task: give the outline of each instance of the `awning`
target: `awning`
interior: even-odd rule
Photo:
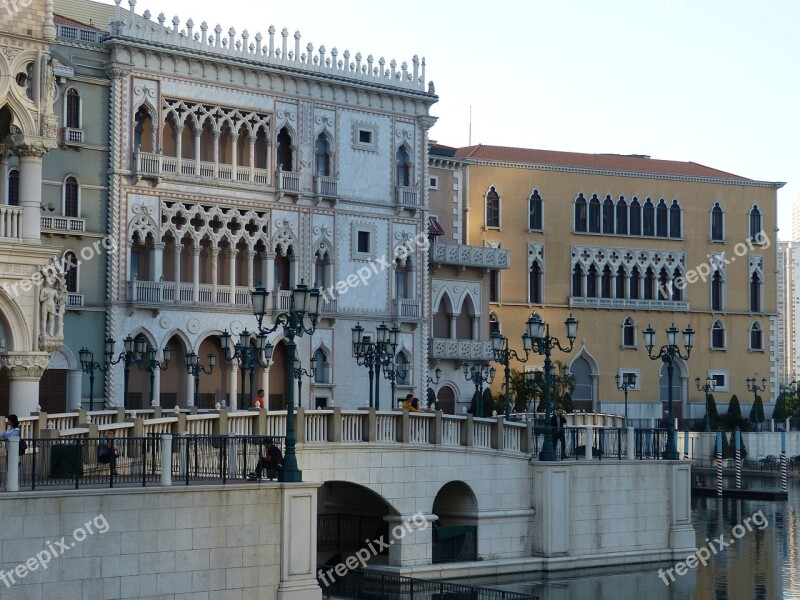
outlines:
[[[428,232],[428,236],[440,236],[445,234],[445,232],[441,225],[438,222],[435,217],[429,217]]]

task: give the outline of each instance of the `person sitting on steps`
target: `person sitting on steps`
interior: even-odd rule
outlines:
[[[270,481],[278,477],[278,471],[283,467],[283,456],[279,448],[274,445],[272,438],[267,438],[261,442],[265,450],[259,452],[259,459],[257,463],[255,472],[249,474],[247,479],[251,481],[260,481],[262,472],[265,468],[267,476]]]
[[[97,462],[103,464],[109,464],[112,478],[118,475],[116,468],[116,463],[119,456],[119,450],[114,444],[114,438],[115,434],[114,430],[109,430],[105,434],[105,438],[100,443],[98,447],[98,455]]]

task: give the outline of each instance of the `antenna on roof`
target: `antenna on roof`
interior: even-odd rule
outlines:
[[[468,146],[472,146],[471,141],[472,119],[472,107],[470,104],[469,111],[469,120],[468,141]]]

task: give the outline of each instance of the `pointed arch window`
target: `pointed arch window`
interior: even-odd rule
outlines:
[[[711,348],[717,350],[725,349],[726,341],[726,332],[724,326],[720,320],[715,320],[711,329]]]
[[[758,273],[754,272],[751,277],[750,282],[750,312],[761,312],[762,301],[761,303],[762,282]]]
[[[491,269],[488,274],[489,278],[489,302],[500,302],[500,271],[496,269]]]
[[[607,195],[603,203],[602,214],[602,227],[603,233],[612,234],[615,232],[614,226],[615,214],[615,210],[614,203],[610,195]]]
[[[647,198],[643,207],[643,235],[646,236],[651,237],[655,235],[655,210],[650,198]]]
[[[636,348],[636,325],[632,317],[628,316],[623,322],[622,331],[622,346],[626,348]]]
[[[621,264],[617,270],[616,274],[615,283],[615,297],[620,299],[625,298],[626,274],[624,269]]]
[[[751,210],[749,214],[749,232],[750,238],[756,239],[762,231],[762,216],[758,207],[754,205]]]
[[[543,205],[541,196],[539,194],[538,190],[534,190],[529,199],[529,229],[534,230],[543,230]]]
[[[613,281],[613,277],[612,272],[609,265],[605,265],[602,272],[601,279],[601,290],[600,290],[602,298],[612,298]]]
[[[638,198],[634,197],[631,203],[629,213],[630,225],[629,229],[632,236],[640,236],[642,232],[642,210]]]
[[[155,142],[153,130],[153,122],[149,111],[145,106],[141,106],[137,111],[135,116],[134,139],[134,151],[155,152]]]
[[[76,177],[70,176],[65,179],[63,193],[63,215],[67,217],[79,217],[79,187]]]
[[[628,207],[624,198],[621,195],[616,205],[616,234],[627,235],[628,231]]]
[[[683,287],[685,284],[685,280],[679,268],[675,268],[673,272],[673,276],[671,284],[672,296],[672,301],[683,301]],[[679,286],[678,282],[682,282]]]
[[[756,351],[763,351],[764,349],[763,331],[761,327],[757,321],[752,324],[750,328],[749,343],[749,349]]]
[[[587,274],[586,287],[586,296],[590,298],[595,298],[598,294],[597,283],[598,277],[598,273],[597,269],[595,265],[591,265],[588,270]]]
[[[719,202],[716,202],[711,211],[711,241],[724,241],[724,214]]]
[[[538,304],[542,304],[543,292],[543,273],[538,261],[534,261],[529,272],[529,303]]]
[[[601,204],[596,194],[592,196],[592,197],[589,203],[589,232],[594,233],[600,233],[601,229]]]
[[[19,206],[20,200],[20,181],[19,170],[13,168],[8,175],[8,194],[7,199],[8,205],[15,206]]]
[[[280,171],[293,171],[293,165],[292,138],[287,128],[283,127],[279,132],[277,138],[277,169]]]
[[[644,283],[644,300],[654,300],[654,291],[656,279],[655,275],[651,267],[649,266],[645,272]]]
[[[65,125],[67,128],[80,129],[81,125],[80,121],[81,117],[80,103],[81,101],[79,93],[76,89],[70,88],[66,94],[65,119]]]
[[[629,279],[629,295],[630,299],[640,299],[640,291],[641,275],[638,267],[634,266],[631,272],[631,275]]]
[[[497,315],[494,313],[489,313],[489,331],[490,335],[494,334],[495,332],[500,333],[500,324]]]
[[[673,200],[669,209],[669,237],[674,238],[682,238],[682,212],[677,200]]]
[[[396,153],[396,168],[397,186],[407,187],[410,186],[410,163],[409,154],[405,146],[401,146]]]
[[[486,194],[486,212],[485,217],[486,227],[500,228],[500,197],[493,185]]]
[[[661,237],[668,237],[668,208],[663,198],[659,202],[656,208],[656,236]]]
[[[711,281],[711,307],[712,311],[722,311],[724,304],[724,281],[722,275],[719,270],[716,270],[712,276]]]
[[[320,176],[330,176],[331,172],[330,148],[330,144],[326,136],[321,133],[317,138],[315,144],[315,175]]]
[[[587,232],[587,203],[583,195],[580,193],[575,201],[575,211],[574,226],[576,232]]]
[[[670,293],[671,285],[669,274],[666,268],[663,266],[659,272],[658,285],[658,300],[669,300],[671,295]]]
[[[573,269],[572,276],[572,297],[583,297],[584,295],[583,283],[584,277],[583,269],[580,264],[576,264]]]
[[[314,379],[315,383],[329,383],[327,359],[327,356],[322,348],[318,348],[314,355],[316,362],[316,368],[314,374]]]

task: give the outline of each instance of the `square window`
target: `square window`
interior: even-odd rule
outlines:
[[[438,184],[439,178],[436,176],[431,176],[429,179],[429,189],[434,190],[438,190]]]
[[[378,148],[377,144],[378,138],[378,124],[362,122],[352,122],[351,135],[353,149],[358,151],[377,152]]]
[[[358,133],[359,135],[359,143],[366,144],[372,144],[372,131],[360,129]]]
[[[362,253],[369,253],[370,249],[370,233],[366,231],[357,231],[357,252]]]

